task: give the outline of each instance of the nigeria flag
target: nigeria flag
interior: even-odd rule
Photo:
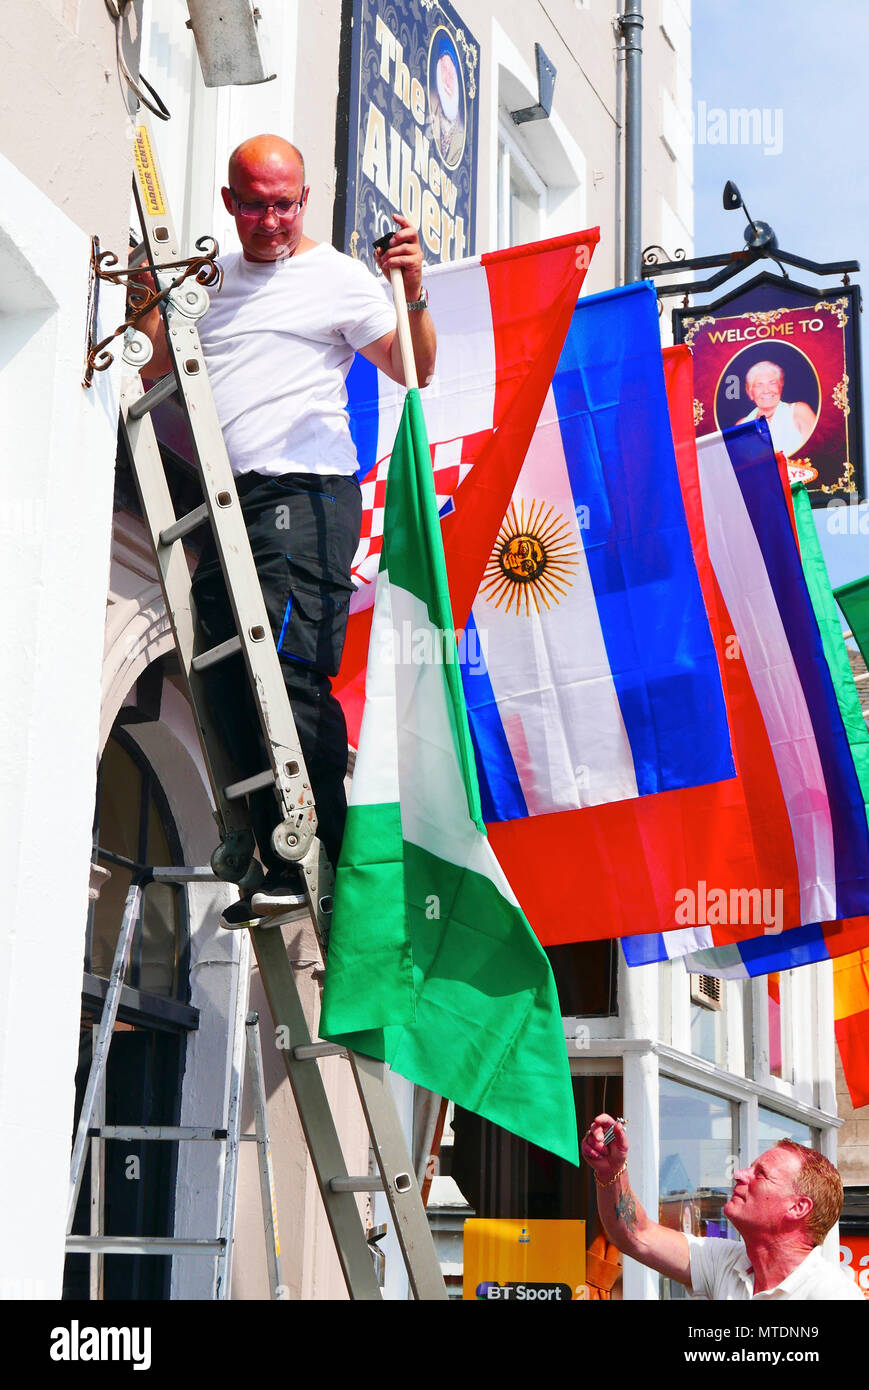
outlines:
[[[578,1161],[577,1127],[561,1014],[550,966],[498,863],[486,837],[457,656],[428,441],[418,391],[408,392],[388,475],[382,555],[378,574],[366,684],[366,698],[350,805],[337,877],[320,1035],[386,1062],[399,1074],[574,1163]]]

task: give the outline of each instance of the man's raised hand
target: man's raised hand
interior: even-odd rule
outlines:
[[[629,1146],[623,1124],[606,1113],[597,1116],[591,1123],[582,1140],[581,1149],[582,1156],[593,1169],[600,1183],[605,1183],[617,1173],[626,1163]],[[608,1145],[604,1142],[606,1134],[611,1128],[613,1132],[612,1140]]]
[[[400,214],[393,214],[393,219],[398,225],[386,250],[375,247],[374,254],[378,265],[388,280],[392,268],[401,270],[404,282],[405,296],[409,302],[417,302],[421,296],[423,257],[417,230],[407,218]]]

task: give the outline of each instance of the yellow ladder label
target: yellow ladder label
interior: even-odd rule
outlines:
[[[166,210],[155,161],[151,148],[148,129],[144,126],[137,126],[135,149],[135,160],[137,173],[145,204],[150,216],[164,216]]]

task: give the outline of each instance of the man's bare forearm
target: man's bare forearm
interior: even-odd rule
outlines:
[[[609,1239],[622,1253],[671,1278],[690,1285],[690,1251],[688,1242],[682,1233],[663,1226],[649,1218],[631,1188],[627,1170],[628,1146],[624,1122],[603,1113],[594,1119],[583,1137],[581,1148],[582,1155],[594,1172],[600,1220]]]
[[[641,1243],[638,1238],[650,1223],[644,1210],[632,1190],[626,1168],[615,1179],[605,1184],[596,1183],[598,1213],[609,1240],[624,1254],[635,1255]]]

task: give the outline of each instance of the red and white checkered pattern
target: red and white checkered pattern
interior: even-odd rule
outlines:
[[[361,485],[362,505],[361,539],[350,571],[357,589],[351,601],[351,612],[367,607],[373,602],[373,590],[382,552],[387,474],[391,455],[387,455],[372,468]],[[431,447],[433,472],[438,511],[449,500],[470,472],[482,442],[492,436],[490,431],[483,432],[438,443]]]

